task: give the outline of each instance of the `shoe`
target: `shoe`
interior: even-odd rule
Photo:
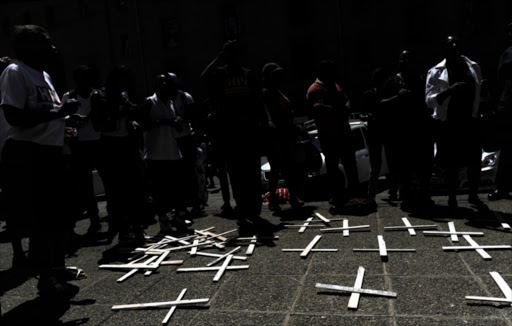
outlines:
[[[173,232],[171,223],[166,215],[165,218],[161,217],[159,217],[160,234],[164,234],[169,235]]]
[[[229,202],[225,202],[221,207],[221,215],[229,215],[233,214],[234,211]]]
[[[332,205],[329,209],[329,213],[332,215],[341,215],[343,212],[343,206]]]
[[[238,231],[240,237],[251,236],[255,235],[255,230],[254,225],[247,220],[242,218],[238,220],[237,219]]]
[[[472,204],[473,205],[479,210],[488,210],[488,206],[476,195],[469,195],[468,199],[468,203]]]
[[[396,194],[390,194],[388,198],[388,200],[393,201],[398,201],[399,199],[398,195]]]
[[[51,277],[44,280],[39,280],[37,287],[39,291],[40,296],[50,300],[68,301],[79,293],[79,287],[65,282],[58,282],[55,277]]]
[[[488,200],[493,201],[503,199],[507,199],[511,198],[508,192],[501,190],[497,189],[492,192],[488,194]]]

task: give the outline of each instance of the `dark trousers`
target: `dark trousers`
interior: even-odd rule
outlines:
[[[347,138],[341,139],[324,138],[320,137],[321,146],[325,157],[325,161],[328,178],[328,186],[333,201],[335,205],[340,205],[346,202],[349,197],[355,196],[358,194],[359,182],[358,171],[355,156],[355,152],[350,138],[350,134],[347,134]],[[341,172],[339,169],[340,160],[343,165],[345,172],[345,176]],[[345,192],[345,177],[348,188],[348,193]]]
[[[71,151],[71,159],[70,161],[73,183],[76,189],[76,208],[78,215],[86,211],[91,215],[97,215],[99,211],[97,206],[97,202],[94,190],[92,171],[96,168],[99,146],[99,140],[97,141],[78,141],[70,143]]]
[[[262,201],[261,190],[261,158],[258,141],[255,137],[255,133],[239,131],[219,138],[217,144],[218,154],[225,159],[227,171],[232,191],[236,204],[236,212],[239,219],[252,220],[260,216]]]
[[[13,239],[28,235],[30,243],[29,252],[29,257],[40,275],[40,281],[44,281],[51,277],[56,275],[56,270],[64,268],[65,264],[65,245],[67,236],[72,224],[71,218],[68,217],[70,199],[65,184],[65,169],[62,151],[62,147],[40,145],[29,142],[8,140],[2,154],[5,174],[2,192],[5,192],[6,213],[8,221],[8,229]]]
[[[105,190],[107,202],[107,209],[110,220],[110,227],[123,232],[127,232],[135,227],[139,227],[143,224],[145,203],[145,189],[143,181],[144,172],[143,171],[144,167],[140,153],[136,143],[131,137],[112,137],[102,136],[100,143],[100,147],[98,161],[98,171],[103,182]]]
[[[185,202],[184,184],[188,181],[183,175],[184,162],[182,158],[179,160],[146,160],[149,176],[150,192],[155,202],[156,211],[159,216],[163,215],[169,212],[173,209],[186,209]]]
[[[176,139],[181,153],[183,157],[181,165],[182,165],[181,172],[184,181],[182,184],[182,190],[184,193],[184,199],[187,206],[198,206],[201,202],[198,195],[198,185],[196,169],[196,164],[198,155],[196,143],[191,135]]]

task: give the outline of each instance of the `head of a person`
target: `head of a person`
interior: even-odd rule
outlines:
[[[445,52],[446,59],[450,60],[459,59],[463,53],[462,42],[460,38],[458,36],[454,35],[449,35],[444,39],[443,44],[443,48]]]
[[[121,65],[113,68],[107,77],[106,81],[106,85],[107,90],[117,92],[122,92],[128,90],[129,85],[131,76],[127,67],[123,65]]]
[[[371,79],[370,81],[373,87],[380,88],[383,86],[386,81],[388,77],[386,69],[382,67],[377,67],[379,68],[374,69],[371,74]]]
[[[14,52],[18,59],[23,62],[38,69],[43,69],[51,60],[52,56],[56,53],[56,49],[47,30],[40,26],[36,25],[18,25],[13,27],[12,46]]]
[[[93,70],[90,66],[84,65],[80,65],[73,70],[72,74],[73,80],[75,84],[77,89],[86,89],[91,88],[94,81],[94,77]]]
[[[319,80],[325,83],[330,83],[335,82],[336,76],[336,66],[333,60],[322,60],[319,64],[318,68],[317,77]]]
[[[278,64],[274,62],[269,62],[264,65],[262,69],[262,74],[263,82],[266,87],[278,87],[282,80],[283,76],[284,69]]]
[[[400,72],[402,75],[409,76],[417,72],[417,62],[416,58],[415,53],[409,50],[405,50],[400,53],[398,63]]]
[[[155,88],[156,94],[160,97],[168,97],[169,95],[169,77],[165,74],[158,74],[155,78]]]

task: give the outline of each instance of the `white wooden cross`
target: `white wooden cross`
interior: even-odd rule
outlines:
[[[415,229],[428,229],[437,228],[437,225],[411,225],[410,221],[406,217],[402,217],[402,221],[404,222],[404,226],[392,226],[384,227],[384,230],[407,230],[411,236],[415,236],[416,234]]]
[[[452,243],[453,242],[458,242],[459,240],[458,235],[467,235],[478,236],[482,236],[485,234],[482,232],[468,232],[464,231],[462,232],[458,232],[455,228],[454,222],[448,222],[448,225],[449,231],[423,231],[424,236],[425,235],[439,235],[443,236],[450,235]]]
[[[349,300],[348,305],[348,309],[357,309],[358,307],[360,296],[362,294],[366,294],[380,296],[393,297],[397,297],[397,294],[394,292],[377,290],[367,289],[363,289],[362,287],[365,270],[361,265],[358,270],[355,283],[353,287],[348,287],[330,284],[316,283],[316,288],[328,289],[337,291],[350,292],[352,293]]]
[[[313,249],[313,248],[320,240],[322,236],[321,235],[317,235],[307,246],[306,248],[302,249],[282,249],[283,252],[301,252],[300,257],[302,258],[306,258],[310,252],[336,252],[339,250],[337,249]]]
[[[299,233],[304,233],[307,227],[308,228],[318,228],[322,227],[329,226],[329,223],[333,221],[341,221],[346,219],[328,219],[324,217],[324,216],[320,214],[315,212],[313,216],[309,217],[302,225],[284,225],[284,227],[291,228],[299,228],[298,234]],[[320,225],[312,224],[310,223],[314,222],[315,218],[318,218],[320,222],[324,223],[324,225]]]
[[[387,253],[390,252],[414,252],[417,250],[415,249],[388,249],[386,246],[384,239],[382,235],[378,235],[378,242],[379,248],[377,249],[368,249],[364,248],[362,249],[353,249],[354,252],[379,252],[381,257],[382,258],[387,257]]]
[[[511,307],[512,305],[512,290],[506,282],[498,272],[490,272],[490,274],[499,287],[500,289],[503,293],[505,297],[505,298],[486,297],[474,296],[466,296],[465,299],[467,300],[490,301],[511,303]]]
[[[215,282],[219,281],[223,274],[228,270],[235,270],[248,269],[250,265],[229,266],[230,263],[233,258],[233,255],[229,254],[225,259],[221,267],[208,267],[186,268],[179,268],[178,267],[177,272],[196,272],[213,271],[217,271],[217,272],[213,280]]]
[[[492,259],[492,257],[484,250],[487,249],[512,249],[512,246],[508,245],[483,245],[485,246],[480,245],[475,241],[468,235],[463,235],[463,236],[470,245],[471,246],[447,246],[443,247],[443,250],[447,251],[452,250],[456,251],[459,250],[475,250],[480,254],[482,258],[488,260]]]
[[[111,309],[115,311],[122,310],[146,309],[163,308],[171,308],[167,314],[161,324],[166,325],[177,307],[183,305],[188,305],[208,303],[209,302],[209,298],[182,300],[187,290],[185,287],[175,301],[162,302],[144,303],[130,304],[118,305],[114,305]]]
[[[342,231],[344,237],[348,237],[349,235],[349,230],[356,229],[368,228],[371,226],[369,225],[349,226],[349,220],[347,219],[343,219],[343,225],[342,227],[330,228],[320,229],[321,232],[335,232]]]
[[[258,240],[278,240],[279,238],[279,236],[267,237],[258,237],[254,235],[255,236],[249,237],[241,237],[234,239],[237,241],[250,241],[250,242],[246,251],[246,255],[252,255],[255,249]]]

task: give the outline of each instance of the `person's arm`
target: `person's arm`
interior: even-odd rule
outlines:
[[[222,49],[219,53],[207,66],[203,71],[200,76],[200,79],[204,79],[209,76],[214,68],[219,65],[219,63],[222,59],[225,51],[232,45],[237,41],[228,41],[228,42],[224,44]]]
[[[7,104],[1,105],[7,122],[12,126],[25,127],[29,128],[45,122],[65,117],[71,115],[77,111],[79,104],[76,100],[68,100],[68,102],[64,103],[60,109],[53,108],[53,104],[46,107],[41,107],[37,110],[31,110],[28,108],[21,109]]]

